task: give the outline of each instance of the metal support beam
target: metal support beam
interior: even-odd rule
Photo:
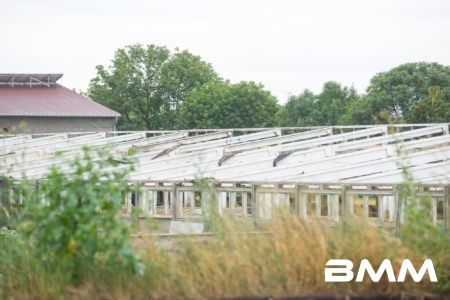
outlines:
[[[227,160],[231,158],[237,154],[241,152],[242,151],[237,151],[233,152],[230,152],[225,154],[220,158],[218,162],[218,166],[220,166]]]
[[[293,151],[282,151],[284,152],[280,152],[278,156],[274,159],[273,163],[273,167],[276,167],[278,162],[282,160],[287,157],[293,153],[295,152]]]

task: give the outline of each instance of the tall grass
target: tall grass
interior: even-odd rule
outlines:
[[[361,283],[324,283],[324,267],[329,258],[346,258],[354,261],[356,269],[362,259],[369,259],[375,269],[386,258],[391,259],[396,275],[403,259],[408,258],[412,260],[415,266],[420,266],[426,257],[420,253],[411,251],[398,240],[381,232],[363,220],[354,220],[345,231],[338,227],[332,228],[306,224],[295,216],[285,215],[266,226],[267,233],[251,234],[240,234],[235,231],[231,222],[224,221],[224,231],[215,237],[204,241],[195,241],[188,239],[180,243],[173,252],[168,253],[154,248],[154,241],[146,241],[149,250],[144,261],[149,262],[159,270],[158,278],[152,289],[145,290],[141,293],[155,297],[209,299],[219,297],[258,296],[264,295],[279,296],[318,294],[396,294],[407,291],[417,294],[436,291],[436,286],[425,280],[421,283],[406,282],[402,283],[389,283],[385,278],[377,284],[368,279]]]
[[[76,285],[65,279],[64,268],[44,266],[20,240],[19,236],[0,238],[2,250],[0,258],[1,289],[4,297],[19,298],[98,298],[111,299],[124,298],[206,299],[245,296],[285,296],[319,294],[365,294],[390,295],[404,292],[418,294],[441,292],[436,284],[429,282],[426,275],[422,283],[415,283],[408,277],[405,283],[389,283],[384,275],[380,282],[374,283],[366,275],[363,283],[324,283],[324,267],[329,258],[347,258],[355,263],[355,276],[361,259],[368,259],[376,270],[385,258],[391,259],[397,275],[403,258],[409,258],[417,269],[426,258],[431,258],[441,270],[447,270],[447,275],[441,272],[438,276],[440,282],[448,282],[448,244],[442,244],[437,252],[427,255],[411,246],[410,241],[406,244],[374,227],[364,220],[355,219],[344,229],[340,226],[330,228],[305,223],[295,216],[285,214],[264,227],[264,231],[244,234],[236,231],[234,223],[225,219],[217,220],[221,227],[220,232],[209,238],[189,237],[173,241],[170,250],[160,246],[160,240],[149,238],[135,240],[135,250],[140,253],[146,272],[142,275],[131,275],[121,269],[120,265],[112,272],[100,269],[93,273],[85,275],[84,279]]]

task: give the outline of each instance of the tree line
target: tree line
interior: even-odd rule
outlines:
[[[298,95],[291,95],[285,105],[279,105],[277,100],[262,84],[249,81],[233,83],[220,77],[211,65],[189,51],[176,49],[172,53],[168,48],[155,45],[137,45],[128,46],[116,51],[109,67],[97,65],[97,76],[90,81],[87,95],[94,100],[117,111],[121,114],[118,125],[118,130],[165,130],[203,128],[226,128],[294,126],[346,125],[389,123],[417,123],[450,122],[450,67],[436,63],[420,62],[402,64],[388,71],[379,73],[373,76],[365,93],[360,94],[352,87],[343,86],[339,83],[334,81],[325,82],[320,93],[316,94],[306,88]]]

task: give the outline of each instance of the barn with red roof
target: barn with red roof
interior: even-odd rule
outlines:
[[[120,114],[80,94],[57,83],[63,74],[0,74],[0,131],[11,133],[42,133],[71,132],[114,131],[117,120]]]

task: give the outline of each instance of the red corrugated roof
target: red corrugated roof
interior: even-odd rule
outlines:
[[[0,116],[69,116],[73,117],[77,116],[88,117],[118,117],[120,114],[94,101],[60,85],[46,87],[0,87]]]

